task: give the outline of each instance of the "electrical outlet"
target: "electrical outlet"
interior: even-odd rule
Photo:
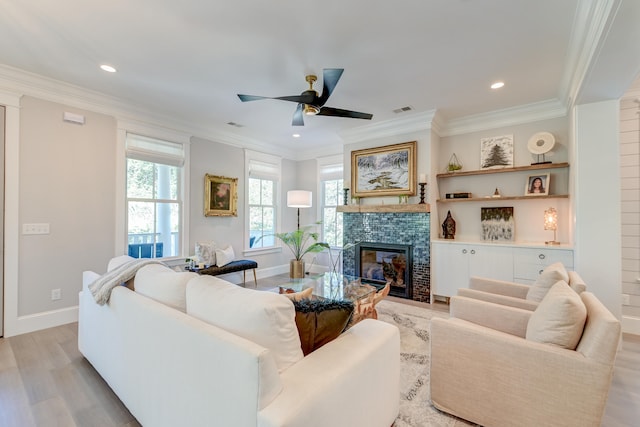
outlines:
[[[51,300],[53,301],[60,300],[61,298],[61,289],[57,288],[59,289],[52,289],[51,292]]]
[[[622,305],[630,305],[630,295],[628,294],[622,294]]]

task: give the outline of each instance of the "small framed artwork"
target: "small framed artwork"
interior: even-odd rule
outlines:
[[[513,135],[505,135],[481,139],[481,157],[480,161],[481,169],[492,169],[513,167],[514,163],[514,158]]]
[[[204,196],[204,216],[237,216],[237,184],[238,178],[232,178],[221,176],[206,174],[204,186],[205,187]]]
[[[549,194],[550,174],[531,175],[527,179],[525,190],[525,196],[540,196]]]
[[[513,207],[481,207],[481,217],[482,239],[484,241],[514,241],[514,228],[515,224]]]
[[[412,196],[416,194],[416,141],[366,149],[351,151],[351,182],[353,187],[351,190],[353,197],[401,196]]]

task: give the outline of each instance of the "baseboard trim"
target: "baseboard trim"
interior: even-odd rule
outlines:
[[[622,332],[636,335],[640,335],[640,317],[626,316],[622,316]]]
[[[78,321],[78,306],[71,307],[24,316],[19,316],[16,320],[14,327],[9,330],[5,330],[5,337],[15,336],[40,330],[58,326]]]

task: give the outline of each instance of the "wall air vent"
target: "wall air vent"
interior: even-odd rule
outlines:
[[[227,123],[227,124],[234,127],[241,128],[243,127],[243,125],[236,123],[232,121],[228,122]]]
[[[403,107],[396,109],[393,110],[394,113],[398,114],[410,111],[411,111],[414,109],[410,106],[407,106]]]

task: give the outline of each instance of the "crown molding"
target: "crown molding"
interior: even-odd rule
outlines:
[[[449,120],[440,130],[439,136],[450,136],[503,127],[562,117],[566,116],[568,111],[565,105],[558,100],[554,99],[505,109]]]
[[[362,126],[344,131],[339,134],[345,144],[349,144],[369,140],[410,133],[420,131],[430,130],[435,113],[435,109],[427,112],[417,113],[368,125]]]
[[[568,48],[567,61],[559,95],[559,99],[563,101],[569,110],[575,103],[585,79],[593,62],[593,58],[597,54],[603,34],[611,18],[619,6],[621,0],[604,0],[600,1],[580,0],[574,21],[571,39]]]

